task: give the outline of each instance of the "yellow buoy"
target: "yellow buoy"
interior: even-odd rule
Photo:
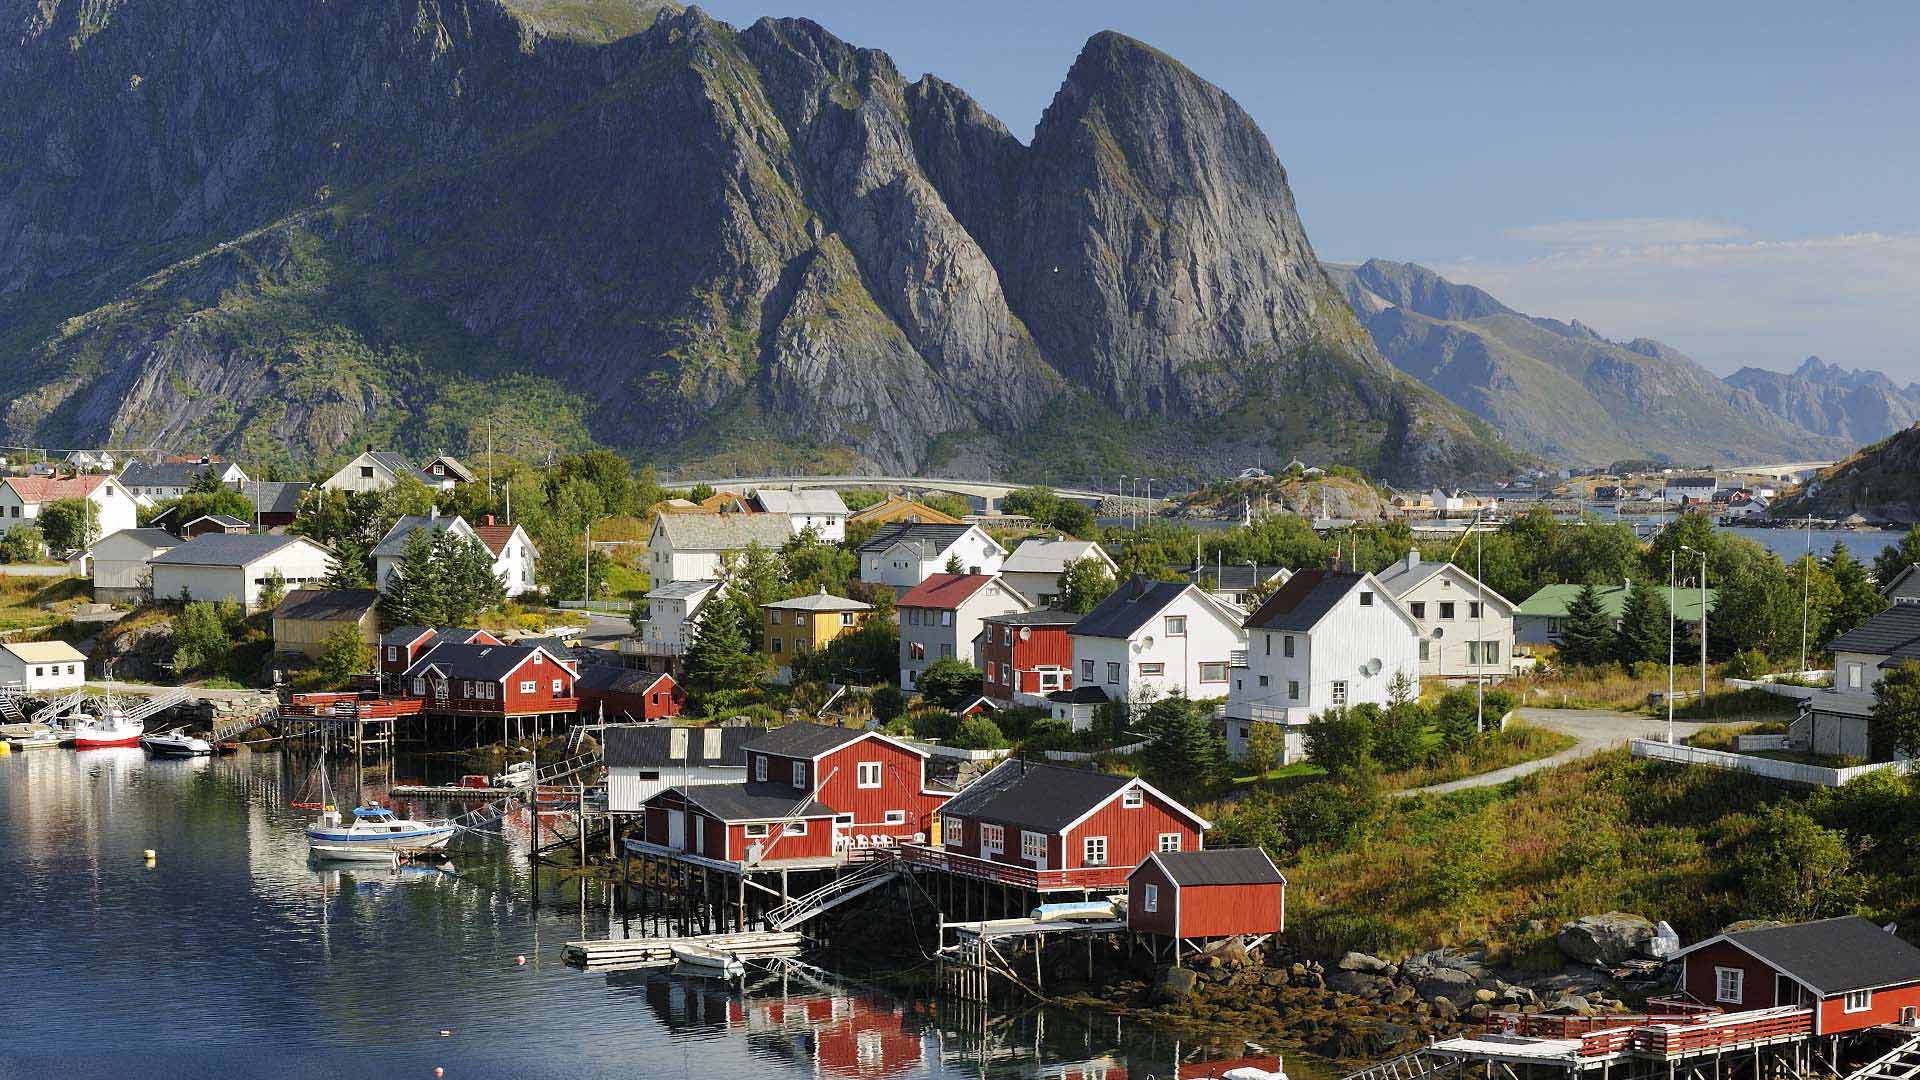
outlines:
[[[152,865],[156,860],[156,853],[154,849],[143,849],[143,855],[144,861]]]

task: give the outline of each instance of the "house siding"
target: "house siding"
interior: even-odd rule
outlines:
[[[1127,918],[1129,929],[1166,937],[1175,936],[1178,914],[1178,892],[1171,880],[1161,867],[1149,861],[1141,865],[1129,878]],[[1157,887],[1156,911],[1148,912],[1145,906],[1145,884],[1153,884]]]
[[[1140,807],[1129,809],[1122,805],[1122,798],[1117,794],[1086,820],[1067,832],[1064,845],[1064,869],[1076,869],[1084,866],[1084,842],[1087,837],[1103,836],[1107,838],[1106,867],[1132,867],[1156,849],[1159,835],[1163,833],[1179,833],[1182,851],[1201,850],[1202,835],[1192,822],[1180,815],[1167,803],[1148,792]]]
[[[748,838],[745,833],[747,827],[745,823],[727,825],[727,854],[711,856],[744,862],[749,856],[752,845],[763,844],[760,861],[803,858],[826,858],[834,854],[834,830],[831,817],[806,818],[807,832],[803,835],[793,836],[782,823],[768,824],[768,838]]]
[[[1899,1023],[1901,1009],[1908,1007],[1920,1008],[1920,984],[1873,990],[1868,1009],[1858,1012],[1845,1012],[1843,996],[1824,999],[1819,1003],[1817,1017],[1817,1033],[1825,1035],[1838,1034],[1886,1024]]]
[[[1687,994],[1700,1002],[1734,1011],[1770,1008],[1776,1004],[1774,969],[1745,951],[1727,942],[1719,942],[1700,949],[1685,956],[1683,985]],[[1716,968],[1735,968],[1744,973],[1742,1002],[1737,1003],[1720,1002],[1716,997]]]
[[[1276,933],[1284,928],[1284,885],[1275,883],[1190,886],[1179,889],[1176,927],[1180,937],[1201,938]]]
[[[1010,627],[985,624],[980,652],[984,675],[984,695],[999,701],[1013,701],[1016,694],[1040,695],[1059,689],[1070,689],[1074,686],[1072,641],[1065,626]],[[1042,667],[1058,667],[1063,673],[1059,685],[1042,689],[1038,669]],[[1004,643],[1004,631],[1013,630],[1013,643]],[[1027,640],[1020,640],[1021,629],[1031,630]],[[1013,668],[1013,679],[1005,678],[1005,667]]]
[[[924,793],[924,760],[920,755],[876,738],[864,738],[825,755],[819,762],[820,783],[815,798],[838,813],[853,815],[852,836],[885,836],[898,840],[922,839],[932,834],[932,815],[948,800],[946,795]],[[863,762],[882,763],[881,788],[858,788],[858,765]],[[886,810],[904,810],[906,821],[888,825],[884,820]]]

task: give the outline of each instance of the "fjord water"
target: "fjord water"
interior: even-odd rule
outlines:
[[[560,964],[564,941],[607,934],[610,917],[601,887],[583,899],[577,881],[525,870],[525,824],[507,821],[502,840],[457,839],[454,874],[377,866],[325,871],[309,866],[302,830],[311,814],[287,804],[316,797],[310,762],[277,751],[210,760],[150,760],[132,750],[43,750],[0,757],[0,987],[8,1008],[0,1029],[0,1077],[279,1078],[446,1077],[916,1077],[1048,1075],[1047,1066],[1082,1061],[1108,1063],[1113,1075],[1170,1075],[1176,1044],[1120,1031],[1112,1018],[1047,1011],[1026,1016],[987,1054],[931,1003],[838,979],[789,978],[740,994],[724,984],[654,972],[587,974]],[[351,790],[345,771],[334,774],[335,790]]]

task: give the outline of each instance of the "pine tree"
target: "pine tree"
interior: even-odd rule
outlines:
[[[689,684],[695,691],[706,692],[744,689],[757,682],[764,669],[764,662],[754,651],[736,605],[720,602],[706,604],[684,658]]]
[[[445,581],[443,617],[445,625],[465,626],[471,623],[483,612],[499,606],[505,600],[505,587],[493,570],[493,557],[480,542],[443,530],[435,538],[433,546],[433,569]]]
[[[382,620],[387,627],[408,625],[423,626],[445,625],[445,583],[435,571],[433,538],[423,528],[411,534],[405,542],[401,560],[390,575],[379,605]]]
[[[1224,765],[1224,744],[1214,732],[1207,710],[1178,694],[1153,703],[1145,712],[1144,725],[1150,733],[1149,742],[1142,752],[1143,771],[1153,783],[1177,796],[1190,795],[1202,789],[1220,775]]]
[[[1664,660],[1668,653],[1669,643],[1668,607],[1665,598],[1645,583],[1634,583],[1628,594],[1615,640],[1615,659],[1624,665],[1656,659]]]
[[[1568,607],[1559,647],[1560,656],[1569,664],[1577,666],[1592,666],[1608,662],[1614,655],[1615,628],[1601,601],[1597,588],[1591,584],[1583,586]]]
[[[1851,630],[1887,606],[1887,601],[1874,586],[1863,564],[1856,560],[1842,542],[1836,540],[1829,560],[1828,572],[1840,593],[1839,601],[1829,613],[1828,632],[1833,635]]]

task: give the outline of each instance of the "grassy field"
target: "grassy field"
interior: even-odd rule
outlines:
[[[1381,776],[1383,785],[1392,790],[1419,788],[1466,778],[1544,758],[1571,748],[1577,740],[1561,732],[1513,721],[1503,730],[1492,734],[1464,752],[1439,755],[1426,764]]]
[[[56,624],[64,620],[64,613],[79,604],[90,600],[91,592],[88,582],[81,578],[66,578],[62,579],[0,575],[0,632],[14,631],[32,627]]]

